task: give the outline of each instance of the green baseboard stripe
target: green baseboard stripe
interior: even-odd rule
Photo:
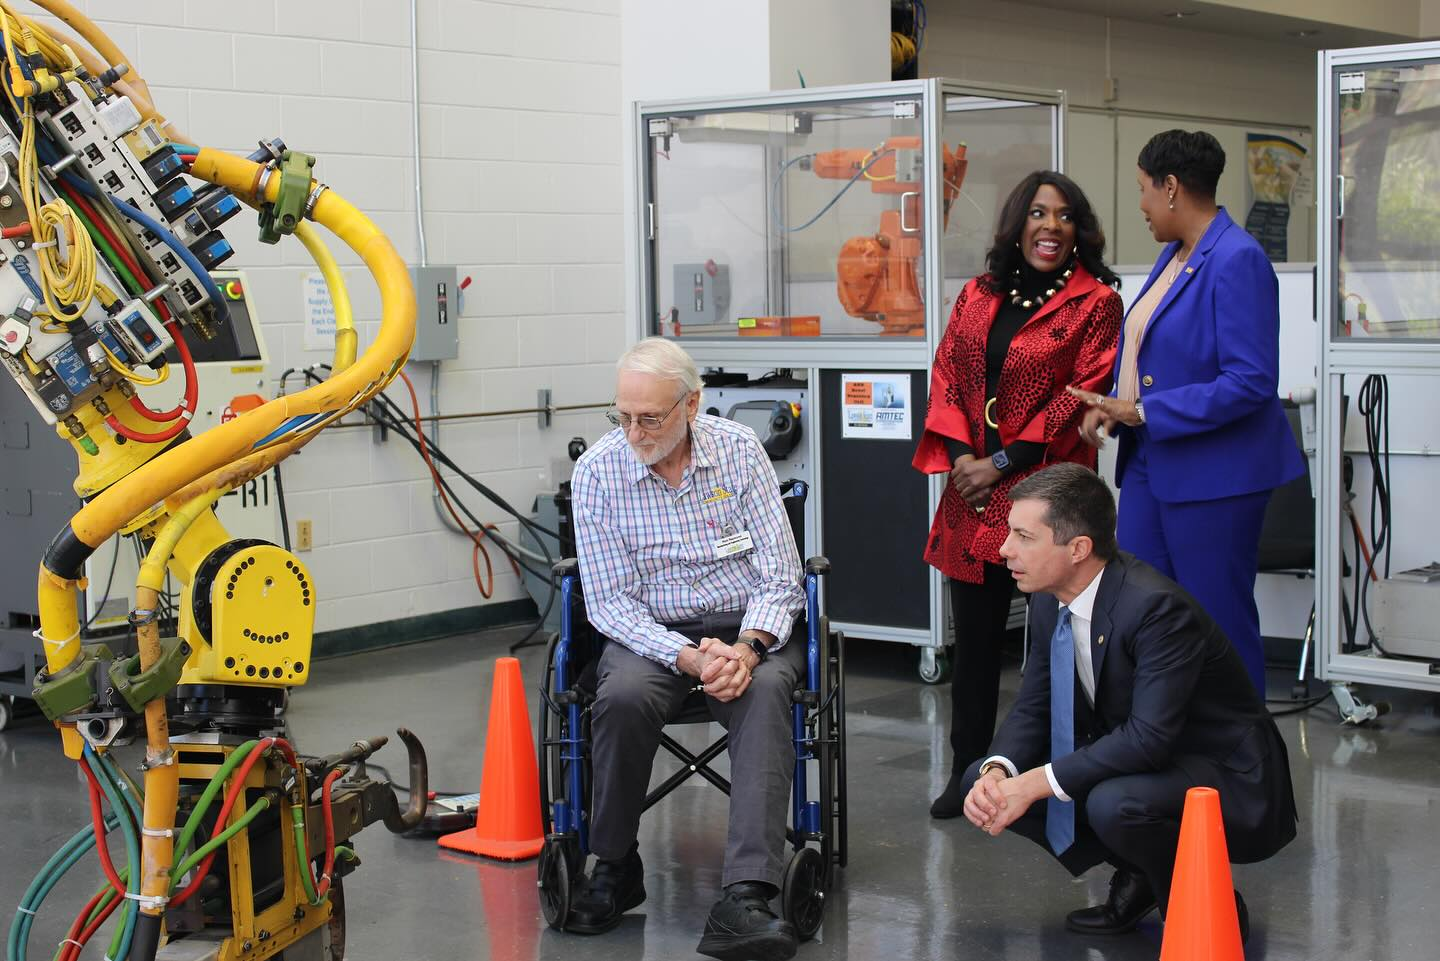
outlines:
[[[525,623],[539,617],[534,601],[526,598],[409,617],[350,628],[317,633],[314,637],[311,657],[315,660],[448,637],[480,630]]]

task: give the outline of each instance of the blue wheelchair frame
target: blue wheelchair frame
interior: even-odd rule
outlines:
[[[782,893],[782,909],[804,939],[812,936],[819,927],[834,868],[846,864],[844,736],[843,635],[830,633],[819,599],[820,579],[830,568],[824,557],[811,557],[805,564],[806,675],[803,686],[797,687],[792,706],[792,738],[796,755],[791,800],[791,825],[787,836],[795,853],[786,870]],[[572,889],[578,886],[589,850],[587,820],[583,810],[586,794],[585,705],[576,689],[573,651],[579,563],[569,558],[555,566],[560,598],[560,631],[552,650],[553,685],[542,692],[540,762],[545,790],[558,789],[544,814],[550,828],[539,866],[542,908],[551,927],[563,929]],[[707,765],[728,746],[728,734],[694,755],[662,732],[661,743],[686,765],[648,794],[645,805],[647,809],[692,775],[698,774],[728,794],[731,785]],[[811,799],[807,762],[818,761],[822,799]],[[559,750],[561,784],[550,785],[547,750]],[[558,737],[546,738],[546,711],[561,714],[565,720]],[[792,482],[792,496],[803,499],[807,492],[804,483]],[[820,851],[808,845],[817,841]]]

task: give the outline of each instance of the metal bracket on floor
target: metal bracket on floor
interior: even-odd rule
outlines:
[[[1342,682],[1331,682],[1331,689],[1343,723],[1360,725],[1376,719],[1390,710],[1390,706],[1387,702],[1367,703],[1354,691],[1352,685]]]

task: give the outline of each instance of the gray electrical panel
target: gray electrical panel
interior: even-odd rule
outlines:
[[[677,314],[674,320],[683,327],[721,324],[727,317],[730,299],[730,284],[727,265],[709,261],[705,263],[679,264],[674,265],[674,297]]]
[[[56,435],[54,427],[45,424],[21,392],[6,389],[0,390],[0,459],[4,459],[0,479],[0,556],[0,628],[30,626],[38,622],[36,580],[41,554],[81,505],[71,486],[77,468],[73,449]]]
[[[458,355],[457,271],[454,266],[431,267],[412,267],[411,272],[417,299],[416,332],[414,345],[409,356],[410,361],[435,361],[455,359]]]

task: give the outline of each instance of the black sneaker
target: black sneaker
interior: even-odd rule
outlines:
[[[594,869],[574,905],[565,926],[566,930],[583,934],[602,934],[618,925],[624,913],[638,906],[646,900],[646,894],[643,884],[643,865],[637,850],[633,849],[620,861],[597,860]]]
[[[768,902],[776,894],[773,886],[756,882],[741,882],[727,886],[723,896],[711,909],[702,938],[697,949],[699,953],[725,961],[788,961],[798,951],[798,937],[792,924],[779,918],[770,908]]]

